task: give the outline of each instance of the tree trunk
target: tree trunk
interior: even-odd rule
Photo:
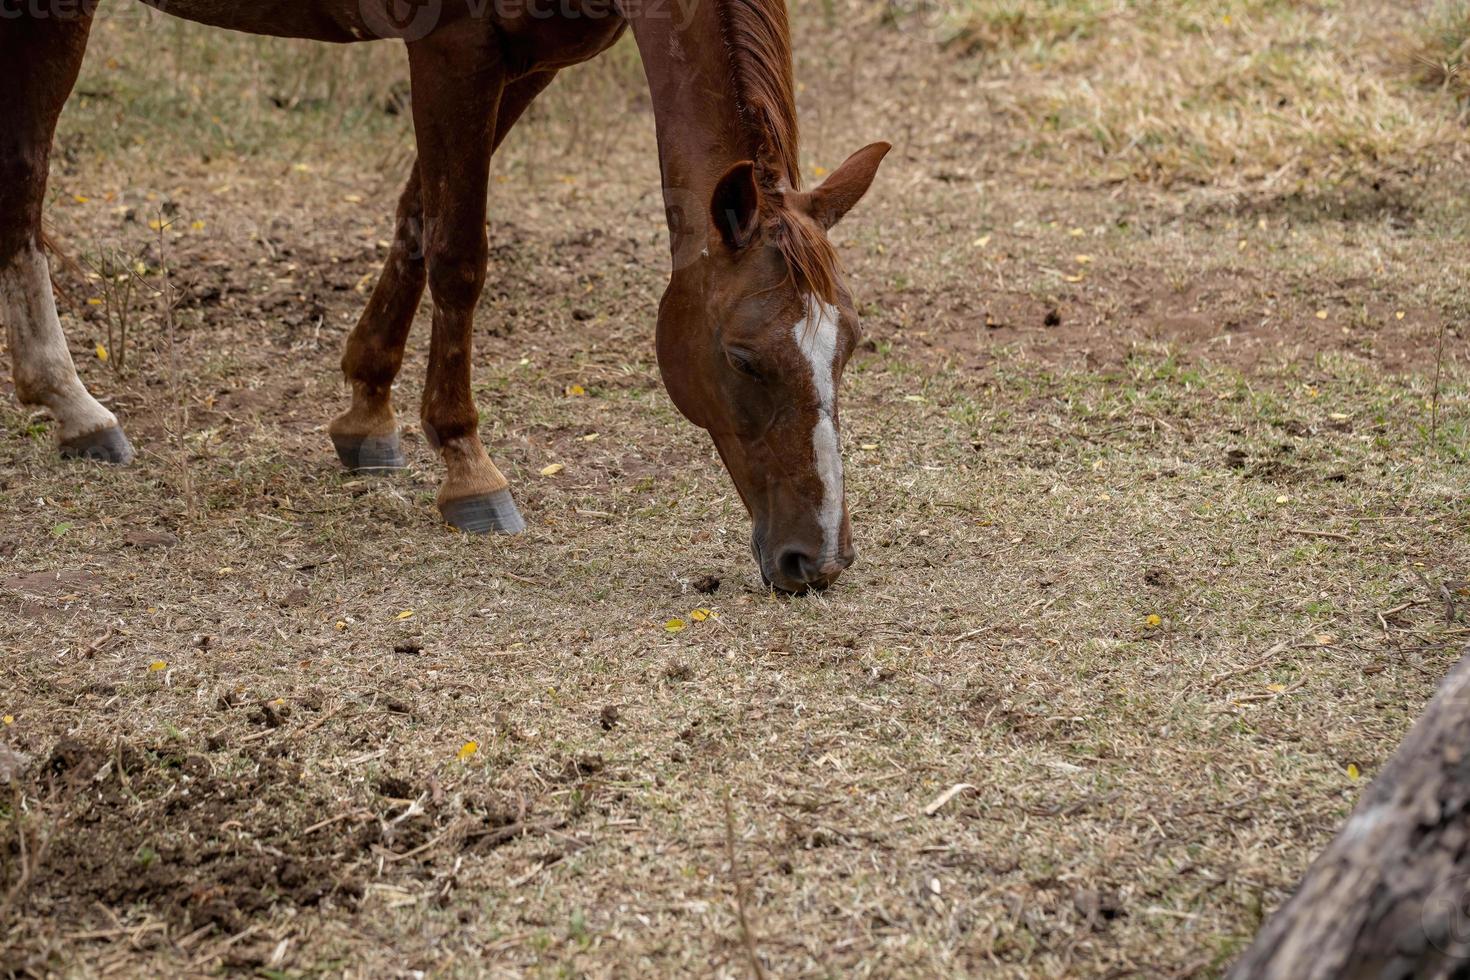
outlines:
[[[1383,771],[1369,786],[1345,825],[1308,871],[1294,895],[1268,920],[1253,944],[1228,973],[1229,979],[1284,978],[1294,980],[1470,977],[1470,658],[1469,654],[1450,671],[1432,702]]]

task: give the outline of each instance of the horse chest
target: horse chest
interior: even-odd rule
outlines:
[[[621,36],[627,25],[611,0],[495,0],[493,7],[497,27],[502,37],[504,50],[516,69],[527,72],[563,68],[592,59],[612,46]]]

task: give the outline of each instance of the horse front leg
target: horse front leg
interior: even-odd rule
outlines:
[[[424,217],[419,168],[416,163],[398,206],[395,237],[385,266],[368,304],[347,343],[342,360],[343,373],[352,390],[352,407],[332,423],[329,431],[342,464],[353,471],[380,472],[402,468],[406,463],[400,447],[398,421],[392,405],[392,387],[402,365],[404,349],[427,283],[423,238]],[[558,72],[548,69],[516,80],[505,88],[498,107],[492,155],[537,96],[548,86]]]
[[[0,19],[0,62],[7,66],[7,95],[0,103],[0,312],[13,362],[13,377],[18,400],[24,405],[44,407],[55,420],[60,454],[122,464],[131,461],[135,455],[115,416],[93,397],[78,376],[57,313],[47,260],[41,245],[41,219],[48,174],[48,163],[56,123],[76,79],[87,45],[95,4],[41,0]]]
[[[424,255],[433,308],[429,363],[421,410],[423,429],[448,470],[438,496],[438,506],[447,523],[470,533],[520,532],[525,526],[510,493],[508,481],[491,460],[478,433],[479,416],[471,392],[473,318],[487,273],[486,199],[490,165],[505,74],[497,44],[486,38],[483,24],[468,19],[446,27],[408,46],[424,220]]]

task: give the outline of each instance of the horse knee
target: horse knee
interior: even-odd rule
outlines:
[[[455,311],[469,311],[475,306],[483,289],[487,273],[488,248],[483,241],[474,246],[464,245],[453,246],[431,243],[427,250],[428,283],[436,306]]]

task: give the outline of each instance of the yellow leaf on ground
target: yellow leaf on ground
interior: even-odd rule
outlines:
[[[87,300],[88,306],[102,306],[104,301],[99,297],[92,297]]]
[[[1278,504],[1285,504],[1290,502],[1290,497],[1286,495],[1281,495],[1277,497],[1275,502]]]
[[[1398,320],[1403,320],[1407,314],[1403,311],[1397,311],[1395,314],[1395,318]]]
[[[0,722],[7,726],[13,725],[15,720],[12,715],[7,714],[0,718]]]
[[[109,357],[109,353],[104,344],[98,343],[96,347],[96,355],[99,361],[106,362]]]
[[[478,742],[473,740],[465,743],[459,750],[457,754],[457,758],[462,761],[469,759],[479,751],[479,747]]]
[[[397,614],[396,620],[403,621],[414,617],[415,613],[413,609],[406,609]]]
[[[687,628],[687,624],[682,619],[670,619],[665,623],[664,628],[667,633],[677,633],[682,631]]]
[[[582,441],[589,443],[597,441],[601,436],[597,433],[591,433],[582,437]]]
[[[1144,622],[1146,627],[1152,629],[1159,628],[1162,624],[1162,618],[1157,614],[1151,614],[1146,617]]]
[[[1285,691],[1287,687],[1283,684],[1277,683],[1274,683],[1267,685],[1266,689],[1271,692],[1276,693],[1280,693]]]
[[[579,384],[573,384],[566,387],[565,394],[570,397],[585,397],[587,393],[585,388]]]
[[[1346,770],[1349,778],[1355,781],[1360,778],[1360,771],[1356,764],[1349,763]]]
[[[707,608],[694,609],[690,614],[690,619],[696,622],[703,622],[710,619],[718,619],[718,614],[712,610]]]
[[[1089,264],[1094,261],[1093,256],[1088,254],[1079,254],[1074,257],[1075,263],[1083,265]]]
[[[149,670],[152,672],[157,672],[165,670],[168,666],[167,662],[162,660],[153,661],[149,666]]]
[[[1325,310],[1318,310],[1315,315],[1317,319],[1322,320],[1326,320],[1328,317],[1328,311],[1324,309]]]
[[[545,477],[555,476],[564,470],[564,464],[558,463],[554,463],[544,467],[540,470],[540,474]]]

